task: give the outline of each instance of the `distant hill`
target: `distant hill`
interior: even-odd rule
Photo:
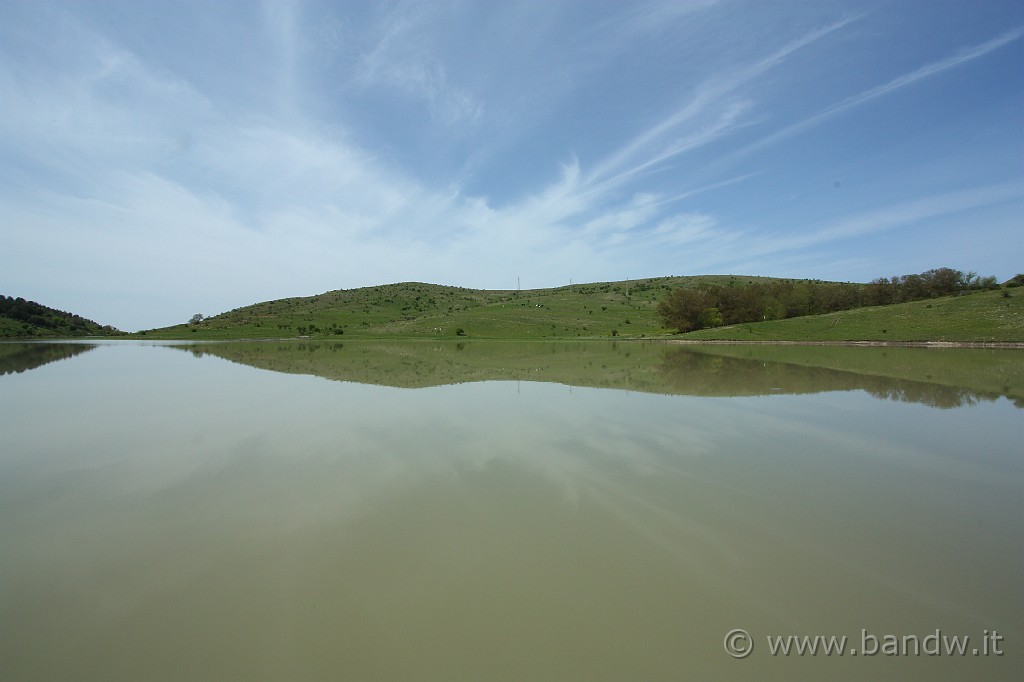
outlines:
[[[1024,287],[1005,286],[991,291],[979,291],[891,305],[865,307],[833,313],[721,327],[679,335],[666,327],[656,308],[675,289],[710,284],[742,286],[757,282],[806,282],[747,276],[712,275],[708,276],[649,278],[616,282],[585,283],[547,289],[517,290],[481,290],[421,283],[403,283],[328,292],[313,296],[275,300],[251,305],[192,322],[137,333],[141,336],[163,339],[256,339],[279,338],[354,339],[358,338],[503,339],[671,338],[755,341],[877,341],[1024,342]],[[845,289],[863,290],[868,284],[846,284]]]
[[[523,290],[484,290],[411,282],[328,292],[314,296],[275,300],[239,308],[195,323],[139,332],[155,338],[210,339],[322,337],[419,338],[515,338],[524,339],[662,335],[668,333],[654,309],[671,289],[703,282],[744,284],[768,278],[723,275],[715,276],[649,278],[625,281],[577,284],[555,288]]]
[[[21,298],[0,295],[0,338],[81,337],[118,335],[123,333],[111,326],[103,325],[78,315],[55,309]]]

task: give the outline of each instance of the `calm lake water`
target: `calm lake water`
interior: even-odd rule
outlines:
[[[1019,351],[774,347],[687,347],[639,343],[332,343],[166,345],[118,343],[100,345],[0,344],[0,678],[14,680],[807,680],[840,679],[907,680],[1020,679],[1024,669],[1024,355]],[[845,636],[858,655],[772,655],[767,637],[791,635]],[[941,637],[970,637],[966,655],[924,655],[937,629]],[[748,631],[754,650],[742,660],[726,653],[722,638],[738,627]],[[885,655],[885,636],[899,636],[902,656]],[[921,655],[902,637],[917,635]]]

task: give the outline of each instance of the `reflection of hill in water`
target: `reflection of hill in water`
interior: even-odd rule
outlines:
[[[0,345],[0,376],[8,374],[19,373],[34,369],[47,364],[70,358],[95,348],[93,345],[79,344],[33,343],[5,343]]]
[[[683,350],[668,354],[662,367],[667,376],[667,382],[680,393],[711,396],[817,393],[827,391],[844,391],[863,390],[878,398],[921,403],[940,408],[950,408],[973,404],[981,400],[994,400],[1001,396],[997,393],[984,393],[964,387],[949,386],[918,381],[825,368],[765,361],[758,361]]]
[[[704,396],[746,396],[864,390],[879,398],[922,403],[937,407],[956,407],[1006,395],[1024,407],[1018,354],[996,357],[958,348],[955,354],[929,349],[903,349],[917,352],[901,355],[896,367],[875,348],[833,348],[815,360],[828,366],[755,358],[748,349],[743,358],[720,352],[718,347],[697,347],[650,343],[552,342],[310,342],[223,343],[180,347],[198,356],[210,355],[271,371],[314,375],[335,380],[410,388],[469,382],[522,380],[657,393]],[[957,367],[961,385],[936,382],[946,365]],[[985,372],[971,373],[969,366],[972,361],[985,361]]]

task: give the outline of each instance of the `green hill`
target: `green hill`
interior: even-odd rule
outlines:
[[[0,338],[57,338],[118,335],[122,332],[108,325],[103,325],[75,314],[51,308],[19,297],[0,296]]]
[[[263,302],[190,323],[138,333],[143,336],[162,339],[331,338],[476,338],[507,339],[666,338],[742,341],[938,341],[988,343],[997,342],[1024,342],[1024,289],[999,289],[884,306],[865,307],[833,313],[706,329],[674,336],[656,312],[657,306],[673,289],[707,283],[744,285],[769,278],[723,276],[649,278],[624,282],[589,283],[548,289],[491,291],[420,283],[403,283],[328,292],[320,295]]]
[[[328,292],[315,296],[274,300],[240,308],[193,323],[140,332],[148,337],[180,339],[214,339],[319,337],[416,338],[513,338],[524,339],[667,335],[654,308],[672,288],[704,282],[741,284],[765,279],[753,277],[705,276],[697,277],[664,277],[615,282],[579,284],[557,288],[526,290],[483,290],[419,283],[403,283]]]

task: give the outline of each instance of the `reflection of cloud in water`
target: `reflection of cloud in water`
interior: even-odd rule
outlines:
[[[588,607],[643,613],[664,604],[672,626],[697,636],[739,625],[805,631],[808,624],[877,616],[871,609],[940,623],[983,614],[1012,620],[990,596],[992,584],[1015,596],[1020,549],[1005,539],[1019,537],[1019,501],[1022,496],[1015,409],[1002,400],[957,411],[875,400],[860,390],[800,395],[812,374],[761,368],[765,387],[790,379],[794,394],[713,398],[577,388],[552,383],[480,381],[414,391],[259,371],[201,355],[121,348],[90,356],[89,395],[23,389],[0,416],[10,446],[0,457],[7,537],[18,540],[22,565],[40,567],[39,594],[50,594],[58,573],[71,585],[85,585],[141,557],[145,569],[88,591],[77,618],[167,612],[164,596],[186,590],[218,603],[240,577],[258,598],[289,614],[305,588],[344,606],[345,614],[378,607],[400,624],[437,590],[441,602],[469,594],[462,608],[479,608],[478,630],[492,615],[479,598],[511,583],[513,609],[534,594],[546,603],[522,619],[529,631],[536,630],[538,612],[570,625]],[[661,372],[661,387],[723,392],[732,358],[684,359]],[[612,374],[630,365],[659,368],[637,353],[604,358]]]

